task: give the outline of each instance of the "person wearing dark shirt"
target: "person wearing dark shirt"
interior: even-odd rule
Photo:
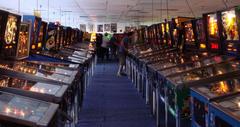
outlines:
[[[111,57],[112,59],[116,58],[117,44],[117,39],[115,33],[111,38],[109,42],[110,49],[111,53]]]
[[[96,39],[96,46],[97,54],[98,58],[104,59],[103,58],[104,56],[103,51],[101,46],[102,44],[102,34],[97,34]]]
[[[129,35],[127,34],[125,34],[124,37],[120,43],[118,47],[119,62],[119,68],[117,74],[119,76],[120,76],[125,73],[123,73],[123,68],[125,68],[126,64],[126,60],[127,50],[130,39],[129,40]]]

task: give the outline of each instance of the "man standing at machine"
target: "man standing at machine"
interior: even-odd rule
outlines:
[[[125,33],[123,38],[119,45],[118,49],[119,61],[119,68],[117,74],[118,76],[122,76],[120,75],[124,74],[123,72],[123,68],[125,71],[126,61],[126,57],[127,53],[128,45],[130,42],[130,38],[131,34],[129,33]]]

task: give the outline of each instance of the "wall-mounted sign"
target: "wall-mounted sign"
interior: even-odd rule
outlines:
[[[98,25],[97,30],[97,32],[103,32],[103,25]]]
[[[84,32],[86,32],[86,24],[80,24],[80,30]]]
[[[111,32],[116,33],[117,31],[117,23],[111,23]]]
[[[88,24],[89,33],[90,31],[91,33],[94,32],[94,24]]]
[[[111,24],[104,24],[104,31],[110,31],[111,29]]]

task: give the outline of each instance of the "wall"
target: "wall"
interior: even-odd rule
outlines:
[[[128,26],[135,26],[138,24],[126,23],[117,23],[117,33],[123,33],[125,31],[125,27]],[[86,28],[87,32],[88,32],[92,32],[92,31],[90,31],[89,26],[88,24],[93,24],[94,27],[93,26],[94,30],[93,28],[93,33],[94,32],[99,33],[97,31],[97,27],[98,25],[111,24],[111,23],[85,23],[81,22],[80,24],[86,24]],[[102,33],[108,32],[109,33],[111,32],[109,31],[103,31]]]

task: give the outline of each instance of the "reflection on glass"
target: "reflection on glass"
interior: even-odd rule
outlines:
[[[1,113],[8,116],[14,117],[20,119],[36,122],[37,122],[42,119],[46,112],[49,108],[50,105],[47,103],[41,102],[34,100],[27,99],[23,97],[20,97],[9,94],[1,93],[0,96],[0,113]]]
[[[11,88],[20,89],[28,91],[30,91],[38,93],[42,93],[47,94],[54,95],[58,92],[61,87],[62,86],[55,85],[44,83],[37,82],[25,80],[23,79],[13,78],[2,76],[0,78],[0,87],[7,87]]]
[[[176,76],[170,77],[170,79],[178,84],[190,82],[188,81],[194,81],[209,77],[215,76],[218,75],[222,75],[224,73],[225,75],[225,73],[234,71],[238,70],[239,64],[239,62],[233,61],[230,62],[225,64],[220,64],[213,66],[212,66],[205,68],[196,70],[192,72],[186,73]]]

